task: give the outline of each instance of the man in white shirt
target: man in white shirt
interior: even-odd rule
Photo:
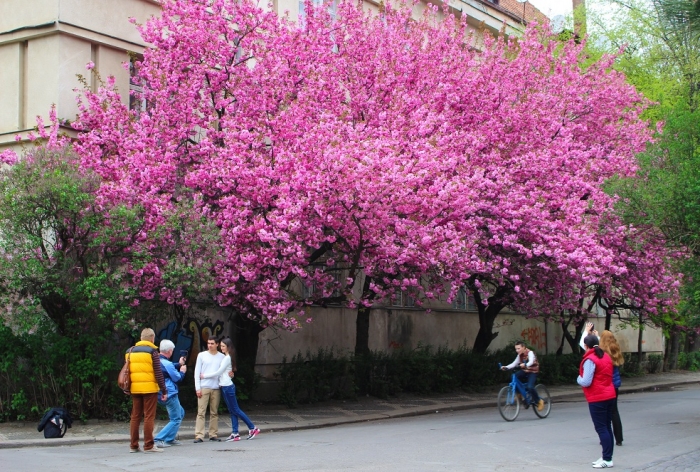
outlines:
[[[523,403],[526,409],[530,407],[530,401],[535,405],[539,411],[543,410],[545,405],[544,401],[540,399],[535,388],[538,372],[539,374],[539,365],[535,353],[527,348],[522,340],[515,343],[516,357],[514,361],[510,364],[502,367],[502,370],[511,370],[519,366],[521,370],[516,373],[516,377],[522,382],[526,384],[526,389],[532,399],[526,399]]]
[[[209,441],[222,441],[218,437],[218,408],[220,401],[220,394],[218,377],[201,379],[199,375],[217,371],[224,357],[222,353],[218,351],[218,341],[214,338],[209,338],[207,342],[207,351],[200,352],[197,357],[194,376],[196,393],[198,400],[198,410],[195,427],[195,443],[200,443],[204,441],[205,418],[207,406],[209,406],[210,417],[209,426]]]

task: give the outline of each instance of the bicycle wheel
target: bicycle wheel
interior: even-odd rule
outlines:
[[[514,392],[510,388],[509,386],[505,386],[500,391],[498,395],[498,407],[500,415],[507,421],[514,421],[519,414],[520,404],[516,397]]]
[[[533,405],[533,409],[536,415],[541,418],[546,418],[549,414],[551,410],[551,399],[550,395],[546,386],[542,384],[535,385],[535,389],[540,399],[544,400],[544,408],[540,411],[535,404]]]

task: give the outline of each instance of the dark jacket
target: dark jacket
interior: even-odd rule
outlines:
[[[619,389],[621,385],[621,375],[618,366],[613,366],[613,384],[615,388],[615,389]]]
[[[39,432],[44,431],[45,438],[52,438],[63,437],[65,434],[67,429],[72,427],[72,419],[69,413],[65,408],[55,407],[47,411],[39,423],[37,429]]]

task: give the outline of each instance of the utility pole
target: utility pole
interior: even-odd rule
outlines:
[[[573,13],[574,17],[574,33],[576,37],[581,39],[585,36],[586,32],[586,17],[585,0],[572,0]]]

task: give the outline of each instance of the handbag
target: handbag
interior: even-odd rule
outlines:
[[[130,388],[131,384],[130,373],[130,356],[133,346],[128,352],[127,358],[124,365],[119,373],[117,382],[119,387],[126,395],[130,395]]]

